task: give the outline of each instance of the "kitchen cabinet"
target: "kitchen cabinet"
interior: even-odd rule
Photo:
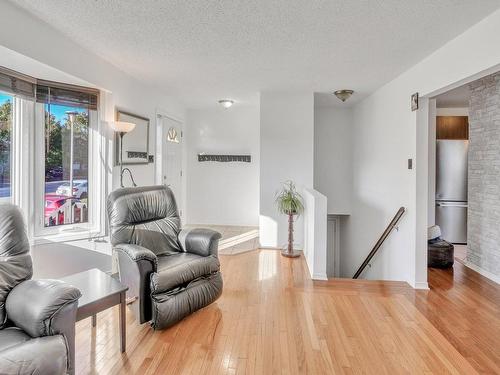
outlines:
[[[468,116],[437,116],[436,121],[436,139],[463,140],[468,140],[469,136],[469,131]]]

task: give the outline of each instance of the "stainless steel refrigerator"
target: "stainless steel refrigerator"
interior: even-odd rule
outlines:
[[[436,224],[440,226],[442,234],[442,238],[452,243],[465,244],[467,241],[467,217],[468,199],[467,195],[468,179],[468,140],[437,140],[436,159]]]

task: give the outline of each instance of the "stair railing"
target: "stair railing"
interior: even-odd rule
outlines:
[[[353,279],[357,279],[362,273],[366,267],[382,245],[392,231],[393,229],[397,228],[398,223],[405,212],[405,207],[400,207],[399,209],[378,240],[364,261],[353,276]]]

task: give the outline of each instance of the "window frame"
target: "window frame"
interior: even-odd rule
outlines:
[[[103,132],[105,124],[101,118],[103,112],[103,104],[100,100],[97,110],[89,110],[89,126],[88,194],[89,199],[88,212],[88,222],[84,223],[67,224],[58,226],[45,227],[44,213],[45,197],[45,103],[35,103],[34,126],[34,144],[33,167],[34,171],[33,200],[34,215],[32,235],[33,243],[38,244],[52,242],[60,242],[95,238],[105,236],[104,213],[106,178],[104,165],[106,158],[106,143]]]
[[[85,239],[92,241],[105,236],[107,232],[105,203],[107,191],[112,189],[113,168],[110,155],[113,135],[105,119],[109,114],[106,104],[112,102],[111,93],[95,88],[42,80],[0,66],[0,90],[13,98],[12,107],[11,158],[11,195],[5,199],[20,207],[27,225],[28,238],[31,244],[62,242]],[[88,208],[88,223],[70,224],[46,228],[44,224],[45,188],[45,110],[43,94],[37,102],[38,85],[52,87],[59,90],[62,100],[71,100],[71,96],[64,96],[64,90],[75,91],[81,94],[89,94],[88,98],[77,95],[75,104],[85,104],[87,99],[90,108],[89,115],[89,157],[88,194],[92,194]]]

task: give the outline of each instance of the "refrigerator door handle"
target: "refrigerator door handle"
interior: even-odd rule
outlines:
[[[455,207],[464,208],[468,208],[468,204],[464,203],[444,203],[438,202],[435,204],[439,207]]]

